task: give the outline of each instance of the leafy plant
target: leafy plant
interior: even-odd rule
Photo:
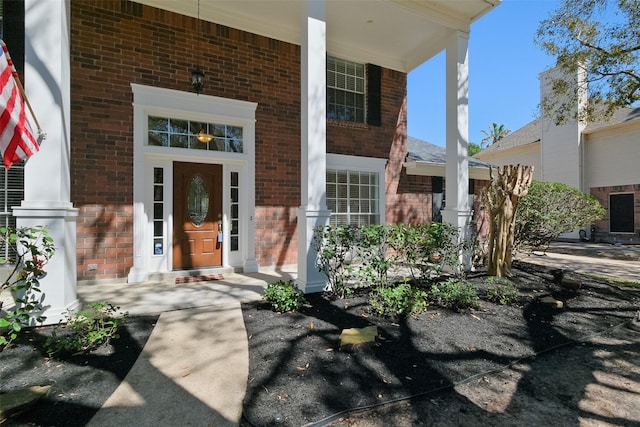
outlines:
[[[471,283],[454,278],[450,278],[445,281],[433,284],[431,288],[430,295],[431,300],[437,305],[443,307],[458,310],[477,307],[479,304],[479,299],[475,287]]]
[[[533,181],[528,193],[521,199],[517,209],[514,244],[516,250],[525,250],[546,249],[551,242],[563,233],[596,222],[604,216],[604,209],[594,197],[585,194],[574,188],[562,183]]]
[[[96,349],[101,345],[109,343],[111,340],[119,338],[118,331],[120,327],[124,325],[128,313],[120,313],[118,308],[107,302],[98,302],[74,314],[67,313],[67,323],[58,325],[52,332],[45,342],[44,346],[49,356],[59,355],[87,353]],[[64,332],[57,334],[61,328]]]
[[[371,285],[380,285],[385,286],[389,284],[388,273],[397,260],[396,257],[388,253],[388,245],[387,240],[390,228],[383,225],[371,224],[373,225],[361,226],[358,230],[357,242],[358,248],[358,252],[361,257],[361,263],[357,271],[357,277],[364,282]]]
[[[265,290],[264,295],[265,299],[270,302],[274,310],[278,312],[285,312],[297,310],[306,302],[303,291],[298,288],[292,281],[278,281],[269,284]]]
[[[510,305],[516,303],[518,299],[518,291],[516,287],[509,279],[498,277],[488,277],[484,283],[490,286],[487,292],[487,300],[503,305]]]
[[[38,314],[43,308],[42,303],[45,296],[41,293],[39,280],[45,273],[44,267],[55,252],[55,246],[45,227],[39,227],[13,228],[0,227],[0,241],[7,246],[12,257],[8,259],[0,258],[0,264],[10,265],[10,272],[0,287],[0,293],[8,291],[12,294],[15,304],[0,313],[0,350],[17,338],[22,329],[23,325],[42,321],[46,318]]]
[[[405,279],[404,283],[394,286],[378,286],[373,289],[371,293],[369,302],[372,308],[381,315],[390,315],[404,317],[422,312],[427,309],[427,293],[420,289],[411,286]]]
[[[352,272],[351,267],[348,262],[355,248],[356,228],[348,225],[339,225],[335,226],[323,226],[315,228],[312,244],[318,255],[317,265],[320,272],[324,272],[328,278],[327,291],[339,297],[343,298],[348,291],[347,284]]]

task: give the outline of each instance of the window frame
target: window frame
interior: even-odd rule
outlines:
[[[345,121],[357,123],[367,123],[368,111],[368,69],[367,64],[365,64],[331,55],[327,55],[327,65],[326,69],[327,87],[327,118],[332,120]],[[331,116],[331,111],[348,107],[346,99],[349,95],[354,93],[354,97],[362,96],[361,108],[354,106],[353,107],[356,111],[355,119],[351,120],[341,116],[336,111],[335,116]],[[347,71],[351,64],[354,68],[354,73],[340,72],[336,70],[329,70],[330,61],[334,61],[343,62]],[[352,77],[355,82],[355,87],[352,91],[346,87],[339,87],[337,84],[337,74],[345,76],[344,81]],[[329,92],[332,90],[344,94],[345,102],[330,102],[330,97]],[[357,81],[362,81],[362,91],[357,90]],[[357,75],[357,68],[362,68],[362,76]],[[336,73],[336,79],[331,79],[330,73]],[[362,109],[362,115],[361,119],[359,118],[357,112]],[[330,84],[331,80],[335,80],[336,84]]]
[[[378,214],[379,224],[386,224],[386,198],[385,189],[386,187],[385,172],[387,161],[386,159],[364,157],[327,153],[326,170],[331,170],[364,172],[377,174],[378,178],[377,201],[378,199]],[[332,211],[330,217],[334,215]],[[326,187],[325,189],[325,197],[326,195]]]

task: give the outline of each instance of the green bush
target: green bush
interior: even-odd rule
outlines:
[[[355,271],[357,278],[363,283],[370,286],[385,286],[390,284],[388,273],[394,266],[397,262],[397,257],[387,251],[389,248],[387,240],[391,230],[390,226],[372,224],[359,227],[357,237],[357,251],[360,263]]]
[[[379,286],[374,288],[371,293],[369,302],[372,308],[381,315],[388,315],[404,317],[423,312],[427,307],[427,294],[423,290],[412,287],[409,283],[405,282],[396,286]]]
[[[431,288],[430,297],[434,304],[446,308],[458,310],[477,307],[479,304],[479,299],[475,287],[470,283],[459,279],[451,278],[445,281],[433,284]]]
[[[338,297],[343,298],[348,292],[347,282],[350,278],[352,271],[348,258],[354,254],[357,227],[346,225],[337,225],[335,226],[320,226],[315,228],[312,241],[312,245],[318,254],[317,265],[318,270],[322,272],[327,276],[328,280],[326,291]]]
[[[111,340],[119,338],[118,330],[123,325],[128,314],[119,312],[119,308],[107,302],[99,302],[89,306],[85,309],[69,316],[66,325],[59,324],[45,342],[44,347],[50,357],[54,355],[71,355],[90,352],[96,349],[101,345],[108,344]],[[61,328],[63,332],[57,334]]]
[[[286,312],[300,309],[306,302],[303,291],[298,288],[292,281],[278,281],[268,285],[264,292],[264,296],[267,301],[271,303],[273,309],[278,312]]]
[[[41,322],[46,318],[42,315],[44,295],[41,291],[39,279],[46,275],[45,268],[47,263],[56,251],[53,240],[49,235],[47,229],[41,226],[36,227],[12,228],[0,227],[0,243],[9,249],[10,259],[0,258],[0,264],[10,267],[8,275],[0,285],[0,293],[6,291],[10,292],[16,304],[0,312],[0,351],[18,337],[24,325],[32,325],[36,322]],[[0,300],[0,309],[3,304]]]
[[[485,282],[489,287],[487,291],[487,300],[503,305],[510,305],[516,303],[518,299],[518,291],[515,285],[507,278],[495,277],[488,277]]]
[[[604,209],[594,197],[587,195],[572,187],[561,183],[533,181],[528,193],[520,200],[517,209],[514,236],[514,249],[519,250],[527,250],[546,249],[550,243],[562,234],[591,224],[601,219],[604,215]]]

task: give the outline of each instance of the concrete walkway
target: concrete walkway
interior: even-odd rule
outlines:
[[[223,280],[175,284],[175,278],[140,284],[115,283],[78,286],[78,294],[83,305],[101,301],[108,301],[133,315],[160,314],[155,327],[136,362],[121,384],[87,425],[94,427],[153,426],[238,426],[242,413],[242,404],[246,391],[249,365],[248,344],[240,303],[260,299],[267,283],[294,278],[296,274],[285,272],[269,273],[245,274],[225,273]]]
[[[133,315],[160,314],[158,321],[139,358],[120,386],[88,424],[93,427],[154,426],[238,426],[241,417],[248,376],[248,343],[240,303],[260,299],[267,284],[279,280],[288,280],[296,277],[295,271],[251,274],[224,274],[224,280],[176,284],[175,278],[140,284],[115,283],[107,284],[84,284],[78,286],[78,294],[83,305],[100,301],[108,301]],[[531,255],[525,261],[623,280],[640,282],[640,246],[618,248],[633,255],[622,262],[611,256],[601,256],[583,246],[564,247],[563,251],[571,254],[549,252],[545,255]],[[597,248],[616,251],[615,247]]]
[[[583,242],[570,243],[554,242],[545,254],[534,254],[527,256],[520,255],[517,259],[528,262],[596,276],[621,281],[640,282],[640,245],[620,245],[598,244]]]

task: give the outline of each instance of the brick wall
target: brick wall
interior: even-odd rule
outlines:
[[[190,71],[197,63],[206,74],[204,94],[256,102],[256,255],[260,265],[279,265],[296,263],[297,257],[296,215],[300,200],[300,47],[204,21],[199,29],[195,19],[127,1],[71,2],[71,182],[72,202],[80,210],[77,224],[78,280],[126,277],[132,265],[133,215],[133,131],[131,83],[188,91]],[[334,123],[328,125],[328,151],[384,158],[395,152],[400,153],[390,163],[387,180],[399,184],[401,175],[400,159],[406,133],[406,74],[383,69],[382,84],[382,126],[349,125]],[[412,198],[404,196],[387,200],[398,203]],[[89,264],[96,264],[98,269],[89,271]]]
[[[595,235],[593,239],[597,242],[613,243],[618,242],[625,243],[640,244],[640,183],[633,185],[614,186],[604,187],[595,187],[590,189],[590,194],[598,200],[605,210],[605,215],[602,220],[595,223]],[[634,219],[635,231],[633,234],[627,233],[610,233],[610,220],[609,197],[611,193],[615,194],[624,193],[633,193],[634,197]]]

